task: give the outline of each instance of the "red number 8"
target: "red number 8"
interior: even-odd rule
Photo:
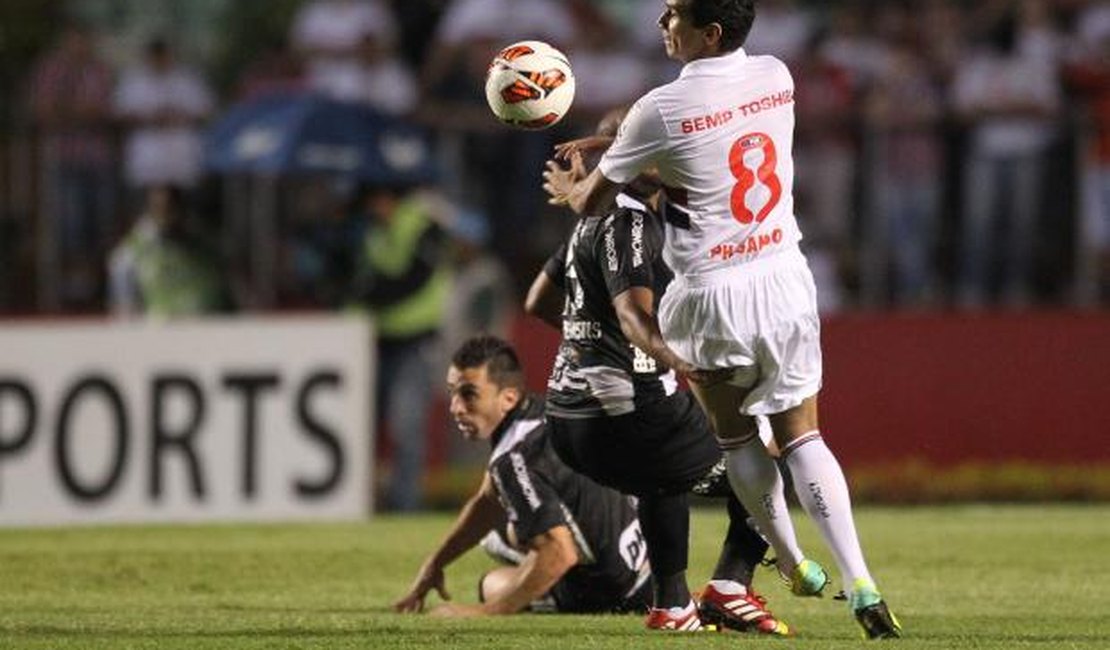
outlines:
[[[750,133],[742,136],[732,145],[729,155],[729,167],[737,182],[731,192],[731,209],[734,218],[741,224],[749,224],[754,221],[762,222],[777,204],[781,197],[782,188],[780,180],[775,173],[777,162],[777,153],[773,142],[768,135],[761,133]],[[771,197],[756,215],[747,206],[745,200],[747,194],[754,186],[757,179],[771,191]],[[744,157],[747,152],[759,148],[763,153],[763,162],[754,172],[744,164]]]

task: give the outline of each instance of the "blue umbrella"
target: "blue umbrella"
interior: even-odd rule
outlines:
[[[365,182],[383,184],[419,184],[434,180],[436,172],[430,141],[423,129],[360,105],[340,102],[314,95],[281,95],[262,98],[234,106],[207,132],[205,146],[205,165],[208,170],[220,173],[251,173],[280,175],[339,174]]]

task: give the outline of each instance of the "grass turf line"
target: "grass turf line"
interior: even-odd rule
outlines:
[[[787,641],[725,634],[667,635],[645,632],[637,616],[534,616],[458,621],[390,613],[388,605],[406,590],[424,556],[451,525],[451,514],[433,514],[410,517],[384,517],[358,524],[164,526],[0,530],[0,648],[416,648],[499,648],[558,647],[627,649],[631,647],[710,648],[784,643],[798,648],[841,648],[861,642],[844,602],[793,598],[768,570],[758,572],[755,586],[768,597],[773,611],[799,631],[799,638]],[[903,648],[1107,648],[1110,642],[1110,580],[1104,556],[1110,548],[1110,506],[984,506],[860,509],[857,519],[871,569],[906,628],[907,638],[896,643]],[[726,521],[723,511],[700,509],[694,512],[690,585],[699,588],[713,566]],[[474,602],[477,577],[494,564],[476,550],[448,569],[448,589],[457,601]],[[800,540],[813,556],[832,567],[812,526],[799,519]]]

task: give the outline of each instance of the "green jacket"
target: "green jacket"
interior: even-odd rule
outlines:
[[[368,228],[362,251],[361,268],[356,281],[356,299],[375,314],[379,336],[385,339],[410,339],[438,332],[450,287],[450,273],[447,256],[445,232],[429,217],[427,204],[419,196],[403,200],[387,223],[374,223]]]
[[[190,240],[169,239],[161,235],[149,224],[140,223],[126,238],[123,249],[127,274],[131,276],[138,294],[138,302],[144,314],[150,316],[170,318],[216,312],[223,309],[226,299],[222,279],[212,256],[202,247]]]

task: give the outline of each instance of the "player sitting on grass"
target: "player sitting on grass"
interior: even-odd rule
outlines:
[[[455,352],[447,376],[451,414],[465,439],[490,442],[492,450],[481,486],[463,507],[450,532],[426,560],[407,594],[394,604],[395,611],[422,612],[427,594],[434,589],[447,600],[444,568],[495,531],[508,529],[508,542],[522,553],[518,566],[502,566],[483,575],[479,585],[480,605],[443,604],[432,612],[443,616],[474,616],[517,613],[529,609],[566,612],[644,611],[650,598],[650,576],[643,539],[634,508],[627,497],[601,487],[566,467],[551,450],[543,417],[543,400],[525,393],[523,371],[511,345],[495,337],[483,336],[468,340]],[[498,558],[512,557],[502,549]]]

